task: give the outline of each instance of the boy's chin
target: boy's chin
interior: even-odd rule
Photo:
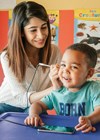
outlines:
[[[70,88],[70,86],[66,84],[63,84],[64,87],[69,88]]]

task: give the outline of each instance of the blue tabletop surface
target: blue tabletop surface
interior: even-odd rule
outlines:
[[[75,132],[75,133],[71,135],[67,134],[62,134],[50,133],[38,132],[35,128],[27,126],[24,125],[24,119],[26,118],[27,114],[23,113],[14,113],[8,112],[10,113],[5,113],[0,116],[0,140],[90,140],[100,140],[100,124],[99,122],[96,126],[97,130],[95,133],[91,132],[84,134],[80,132]],[[76,117],[59,116],[51,115],[41,115],[42,118],[44,123],[50,125],[68,126],[72,127],[76,125],[78,122],[78,118]],[[14,122],[15,122],[15,124],[10,122],[4,121],[4,119]]]

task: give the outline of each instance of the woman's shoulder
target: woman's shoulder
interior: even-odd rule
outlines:
[[[7,58],[6,50],[4,51],[0,54],[0,60],[3,61],[1,60],[6,60]]]
[[[51,49],[54,51],[60,51],[60,50],[57,45],[53,44],[51,44]]]
[[[63,56],[62,55],[59,47],[54,44],[51,44],[51,46],[52,54],[57,55]]]
[[[53,64],[60,63],[62,56],[62,55],[59,48],[57,48],[59,47],[53,44],[51,46],[51,53],[50,64]]]

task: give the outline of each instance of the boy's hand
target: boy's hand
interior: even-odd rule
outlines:
[[[88,118],[84,116],[80,116],[79,119],[79,124],[75,126],[76,131],[82,131],[82,133],[86,133],[92,131],[94,131],[92,132],[96,131],[96,128],[92,126],[91,122]]]
[[[42,120],[39,116],[38,114],[34,114],[33,116],[28,116],[24,121],[25,124],[27,125],[31,125],[36,127],[40,125],[41,126],[45,125],[44,124]]]
[[[53,87],[54,90],[61,88],[62,84],[59,78],[58,74],[60,66],[57,64],[55,65],[51,65],[50,70],[49,76],[51,80]]]

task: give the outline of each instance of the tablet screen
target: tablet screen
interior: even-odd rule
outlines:
[[[43,132],[50,132],[53,133],[51,132],[56,133],[60,133],[73,134],[75,131],[74,127],[70,127],[58,126],[49,125],[45,125],[41,127],[37,130]]]

